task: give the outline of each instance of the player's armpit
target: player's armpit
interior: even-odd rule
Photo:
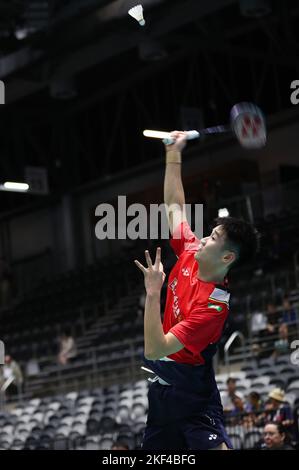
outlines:
[[[169,332],[164,336],[165,340],[164,344],[162,345],[160,349],[150,354],[146,355],[147,359],[153,360],[157,360],[169,355],[177,352],[184,348],[184,346],[176,337],[176,336]]]

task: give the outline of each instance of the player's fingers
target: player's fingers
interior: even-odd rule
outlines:
[[[149,268],[152,268],[152,261],[148,250],[146,250],[145,253],[145,257]]]
[[[175,141],[179,136],[180,135],[179,131],[172,131],[171,133],[170,131],[170,135]]]
[[[187,138],[187,133],[186,131],[182,131],[181,133],[180,131],[176,137],[177,140],[179,141],[186,140]]]
[[[158,268],[160,264],[161,260],[161,249],[159,246],[156,251],[155,267],[157,267]]]
[[[138,260],[134,260],[134,262],[139,269],[145,274],[146,273],[146,269]]]

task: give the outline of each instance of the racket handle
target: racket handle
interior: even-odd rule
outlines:
[[[191,130],[186,132],[187,140],[190,140],[195,139],[200,137],[200,133],[198,131],[194,130]],[[175,141],[175,139],[173,139],[170,137],[171,138],[167,138],[163,139],[163,143],[166,145],[170,145],[174,143]]]

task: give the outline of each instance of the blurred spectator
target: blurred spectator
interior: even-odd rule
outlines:
[[[250,428],[255,425],[258,421],[258,416],[262,413],[263,409],[263,405],[260,394],[257,392],[254,391],[250,392],[247,398],[245,405],[245,410],[247,414],[244,418],[243,423],[248,428]]]
[[[232,398],[233,409],[230,411],[226,413],[226,419],[228,424],[229,422],[229,425],[236,425],[241,424],[244,416],[245,410],[245,405],[242,398],[238,395],[234,395]]]
[[[5,363],[1,369],[0,367],[0,388],[1,392],[5,393],[10,396],[15,395],[22,393],[23,375],[20,366],[11,356],[7,355],[5,357]]]
[[[256,312],[253,316],[251,323],[252,333],[254,334],[256,342],[252,346],[252,354],[257,361],[270,355],[272,351],[272,341],[269,349],[268,337],[278,333],[279,319],[280,315],[274,303],[270,301],[267,305],[266,315],[261,312]]]
[[[276,422],[270,422],[265,425],[263,433],[263,439],[264,441],[261,448],[263,450],[295,450],[291,446],[286,443],[286,434],[283,426]]]
[[[284,401],[285,393],[282,389],[274,388],[268,395],[269,398],[265,405],[265,412],[260,416],[259,422],[265,424],[268,422],[274,422],[283,425],[289,432],[293,433],[294,418],[292,410],[289,404]]]
[[[26,377],[31,377],[39,375],[40,371],[39,363],[38,363],[37,359],[33,358],[29,360],[28,360],[26,364],[26,372],[25,370]]]
[[[238,414],[245,412],[245,405],[243,400],[240,396],[236,395],[235,395],[232,400],[234,406],[233,413]]]
[[[290,324],[295,324],[297,319],[296,310],[292,307],[290,302],[288,298],[286,296],[283,301],[283,303],[282,307],[283,307],[281,315],[281,320],[283,323]]]
[[[228,378],[226,383],[227,385],[227,391],[223,394],[221,399],[224,412],[229,412],[234,410],[235,409],[235,405],[234,400],[236,397],[241,399],[242,400],[243,400],[243,396],[240,392],[236,392],[236,384],[237,380],[235,378],[229,377],[231,378]]]
[[[111,448],[111,450],[129,450],[129,449],[128,445],[119,441],[115,441],[117,442],[114,442]]]
[[[261,331],[266,330],[267,326],[267,318],[266,316],[263,312],[259,312],[257,311],[253,313],[251,317],[251,331],[254,337],[256,335],[258,336]]]
[[[275,358],[280,355],[286,354],[290,351],[289,347],[288,330],[288,325],[284,323],[282,323],[279,327],[279,339],[275,341],[274,346],[274,352],[273,350],[272,356]]]
[[[59,338],[59,345],[58,362],[62,365],[64,365],[68,363],[70,359],[72,359],[76,357],[77,353],[77,349],[75,341],[73,337],[71,336],[70,331],[66,330]]]
[[[252,356],[256,359],[257,363],[257,365],[259,365],[259,361],[264,358],[268,358],[272,351],[273,342],[271,339],[271,342],[267,341],[267,340],[266,336],[262,342],[252,344],[251,350]]]
[[[252,412],[258,412],[262,410],[262,402],[260,394],[257,392],[253,391],[249,393],[245,406],[245,411],[249,413]]]

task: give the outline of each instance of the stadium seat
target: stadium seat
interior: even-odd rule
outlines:
[[[290,363],[290,357],[288,356],[284,357],[278,357],[275,363],[276,366],[283,365],[289,365]]]
[[[261,388],[265,386],[269,385],[271,378],[270,380],[270,376],[259,376],[259,377],[253,380],[251,384],[251,387],[256,389]]]
[[[78,396],[78,392],[70,392],[66,394],[66,398],[67,400],[71,400],[73,403],[76,402]]]
[[[284,390],[286,389],[287,383],[286,379],[281,376],[282,377],[274,377],[270,379],[269,385],[272,385],[274,389],[276,387],[280,388]]]
[[[273,358],[268,358],[266,359],[261,359],[259,365],[259,367],[265,367],[263,368],[267,367],[270,368],[274,365],[274,361]]]
[[[244,441],[244,449],[254,449],[256,445],[260,442],[262,438],[262,434],[260,431],[256,430],[257,431],[250,431],[246,433],[245,432]]]
[[[110,450],[114,441],[113,436],[112,434],[105,434],[101,436],[99,440],[99,448],[102,450]]]
[[[60,402],[56,401],[54,401],[48,405],[48,410],[58,411],[61,405]]]
[[[236,434],[228,434],[229,437],[232,443],[234,449],[237,450],[241,450],[243,447],[243,443],[241,438],[240,435]]]
[[[60,422],[58,427],[57,425],[56,432],[62,429],[68,429],[72,427],[73,426],[74,418],[72,417],[65,417],[67,418],[63,418]]]
[[[134,423],[134,424],[133,428],[135,433],[142,433],[144,430],[146,425],[146,421],[147,417],[145,416],[139,416],[137,420]]]
[[[69,439],[63,436],[58,436],[54,439],[53,446],[53,450],[69,450]]]
[[[148,406],[147,407],[147,403],[141,402],[137,402],[133,404],[132,409],[132,417],[133,415],[135,420],[138,419],[139,416],[143,416],[146,414]]]
[[[295,373],[296,375],[297,369],[293,366],[289,366],[291,365],[287,366],[285,365],[281,368],[280,373],[281,374],[293,374]]]
[[[289,392],[285,394],[284,401],[290,404],[291,407],[293,408],[295,404],[296,400],[297,397],[295,393]]]
[[[85,441],[85,447],[84,445],[85,450],[100,450],[99,438],[94,436],[89,436],[91,437],[87,437]]]
[[[125,444],[129,447],[129,451],[130,450],[134,449],[135,445],[135,437],[133,433],[127,433],[119,432],[117,436],[117,441],[121,442],[121,443]]]
[[[246,378],[246,373],[243,369],[242,371],[235,372],[231,372],[230,375],[230,377],[235,378],[239,381],[240,381]]]
[[[76,404],[77,407],[80,407],[85,405],[90,406],[92,405],[95,399],[93,398],[95,397],[87,396],[89,397],[85,397],[79,398]]]
[[[258,373],[256,372],[250,371],[246,373],[246,379],[248,379],[252,381],[254,379],[258,377]]]
[[[39,398],[34,398],[36,399],[32,399],[29,401],[29,405],[35,408],[39,407],[41,403],[41,399]]]
[[[297,383],[299,383],[299,375],[297,371],[297,374],[290,374],[289,380],[288,381],[288,385],[290,385],[296,382]]]
[[[4,440],[0,440],[0,450],[6,450],[10,449],[11,443],[10,441]]]
[[[299,390],[299,380],[296,380],[292,382],[287,388],[287,392],[297,393],[295,394],[297,394]]]
[[[248,390],[248,389],[251,385],[251,380],[247,379],[242,379],[238,380],[236,385],[236,389],[242,392]]]
[[[114,432],[114,431],[116,427],[116,423],[114,413],[113,415],[105,414],[107,415],[103,415],[100,421],[100,429],[104,432]]]
[[[123,405],[118,408],[116,416],[116,421],[118,424],[125,423],[130,419],[130,410],[127,406],[123,406]]]

